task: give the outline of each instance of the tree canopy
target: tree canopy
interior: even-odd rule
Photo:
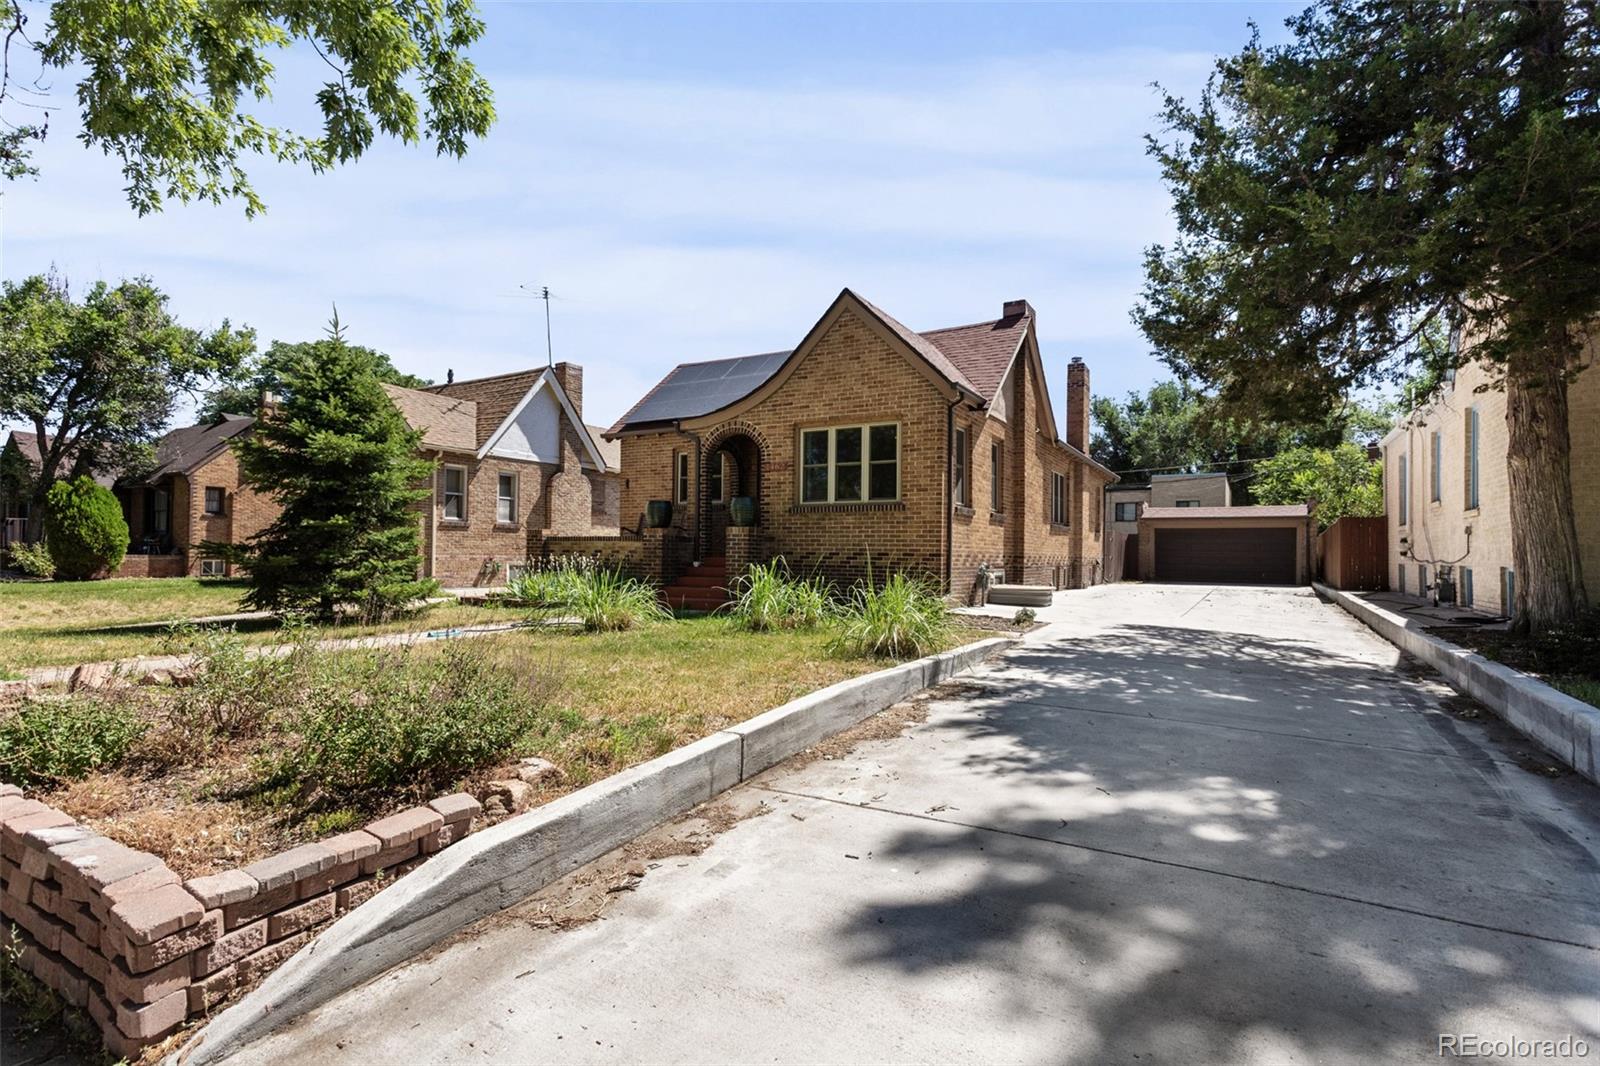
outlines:
[[[252,414],[258,409],[263,394],[269,392],[281,398],[285,396],[289,388],[287,370],[309,355],[315,356],[316,346],[325,342],[291,342],[274,341],[265,352],[242,363],[235,372],[206,395],[198,411],[198,419],[203,422],[215,421],[225,413]],[[348,345],[354,354],[368,362],[380,382],[416,388],[428,385],[428,380],[398,370],[386,354],[367,347]]]
[[[1383,514],[1384,501],[1381,463],[1368,457],[1365,449],[1357,444],[1345,443],[1332,448],[1293,447],[1257,463],[1251,482],[1252,497],[1260,504],[1294,504],[1316,500],[1315,515],[1321,528],[1326,528],[1344,516],[1372,517]]]
[[[129,203],[141,214],[160,209],[165,200],[243,201],[248,216],[265,208],[243,167],[252,155],[310,167],[315,173],[360,158],[380,132],[410,144],[429,137],[441,155],[464,156],[469,138],[485,137],[495,118],[491,89],[465,53],[485,30],[471,0],[346,0],[340,3],[262,0],[244,3],[174,0],[53,0],[44,31],[35,38],[20,0],[0,0],[0,33],[4,33],[6,76],[0,83],[0,173],[9,179],[37,173],[31,150],[48,132],[47,97],[21,83],[23,54],[30,53],[41,69],[36,87],[52,69],[81,72],[74,89],[82,114],[80,140],[121,160]],[[310,48],[329,72],[314,94],[322,128],[310,133],[273,125],[246,109],[266,106],[277,84],[276,54],[297,44]]]
[[[234,371],[255,349],[251,330],[234,330],[228,322],[207,333],[180,325],[167,308],[167,298],[146,277],[93,285],[81,301],[73,300],[63,279],[37,275],[0,287],[0,422],[24,422],[38,433],[44,447],[32,499],[39,505],[54,479],[100,471],[135,471],[151,459],[151,445],[168,423],[180,393],[194,392],[211,379]]]
[[[1165,100],[1165,134],[1149,141],[1173,198],[1179,237],[1146,253],[1147,283],[1134,317],[1167,364],[1216,391],[1220,405],[1245,415],[1309,422],[1350,390],[1407,374],[1407,364],[1429,359],[1429,329],[1453,334],[1450,361],[1482,359],[1502,368],[1507,393],[1510,487],[1520,615],[1536,626],[1571,615],[1585,598],[1572,515],[1566,388],[1600,305],[1600,28],[1595,3],[1412,3],[1399,0],[1324,0],[1288,22],[1292,41],[1267,47],[1255,35],[1240,53],[1222,59],[1198,101]]]

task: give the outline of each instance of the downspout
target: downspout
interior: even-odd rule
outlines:
[[[430,509],[427,517],[428,551],[428,568],[427,577],[432,580],[436,575],[436,548],[439,498],[438,499],[439,485],[438,470],[442,460],[442,450],[435,450],[435,470],[430,473]]]
[[[960,402],[959,395],[956,400],[950,402],[947,407],[945,487],[946,514],[945,519],[945,551],[944,584],[947,595],[954,594],[953,583],[953,514],[954,510],[953,489],[953,451],[954,411]]]

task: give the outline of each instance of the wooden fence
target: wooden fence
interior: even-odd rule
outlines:
[[[1347,590],[1381,590],[1387,588],[1387,525],[1385,517],[1346,517],[1339,519],[1317,537],[1318,570],[1323,582],[1332,587]]]

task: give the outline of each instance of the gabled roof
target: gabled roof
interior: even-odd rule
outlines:
[[[36,431],[14,430],[9,433],[8,442],[16,447],[19,454],[29,468],[30,477],[36,477],[41,467],[44,448]],[[95,471],[92,478],[103,487],[110,487],[114,484],[115,476],[110,473]],[[71,449],[63,459],[62,468],[70,468],[73,463],[75,449]],[[46,437],[46,448],[51,438]]]
[[[548,389],[556,401],[563,415],[586,450],[591,464],[602,473],[616,471],[616,467],[610,466],[553,370],[534,371],[535,376],[531,384],[488,434],[483,436],[476,452],[478,459],[486,457],[507,433],[530,402],[541,390]],[[482,407],[480,403],[479,429],[483,426]]]
[[[234,439],[252,428],[256,420],[250,415],[224,414],[218,422],[181,427],[170,431],[157,442],[155,450],[155,466],[141,481],[150,484],[172,475],[191,473],[215,456]]]
[[[470,454],[477,450],[478,405],[472,401],[449,396],[443,396],[431,391],[414,389],[386,383],[382,386],[409,425],[423,434],[423,444],[430,448]]]
[[[607,431],[601,427],[585,424],[584,428],[588,433],[593,443],[604,459],[608,470],[617,471],[621,469],[621,446],[620,442],[607,439],[602,435]]]
[[[545,373],[544,369],[537,368],[481,378],[461,380],[428,387],[426,391],[449,397],[472,401],[476,406],[475,439],[480,446],[499,428],[513,409],[519,406]]]
[[[847,287],[838,299],[850,299],[952,385],[981,402],[991,403],[1008,367],[1023,342],[1032,319],[1029,314],[1014,314],[997,320],[917,333]],[[628,430],[659,426],[708,415],[749,396],[775,376],[794,353],[793,349],[725,359],[679,364],[606,432],[613,435]]]
[[[1147,507],[1140,517],[1155,519],[1237,519],[1242,520],[1272,518],[1304,518],[1310,515],[1309,507],[1304,503],[1289,505],[1264,505],[1197,507]]]

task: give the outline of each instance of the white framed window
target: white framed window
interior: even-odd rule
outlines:
[[[1052,524],[1062,526],[1068,525],[1068,502],[1067,481],[1066,474],[1051,472],[1050,477],[1050,520]]]
[[[956,427],[953,442],[953,499],[957,506],[970,507],[968,435],[965,427]]]
[[[467,470],[464,466],[446,465],[441,468],[443,519],[451,521],[466,521],[466,498]]]
[[[517,520],[517,475],[513,472],[499,472],[497,478],[496,522],[500,524],[515,524]]]
[[[204,489],[204,512],[208,515],[218,516],[223,514],[226,494],[225,489],[220,487],[209,486]]]
[[[990,508],[992,513],[999,514],[1004,512],[1004,451],[1003,446],[999,441],[991,444],[991,499]]]
[[[223,559],[210,558],[200,559],[199,576],[203,578],[212,577],[226,577],[226,565]]]
[[[1119,502],[1114,505],[1114,520],[1118,522],[1137,522],[1139,504],[1135,502]]]
[[[1175,502],[1176,507],[1191,508],[1201,507],[1201,501],[1198,499],[1180,499]]]
[[[687,505],[690,500],[690,455],[686,452],[678,452],[675,456],[674,491],[674,501],[681,505]]]
[[[711,502],[719,503],[726,502],[726,495],[725,465],[727,457],[725,453],[719,451],[712,458],[708,466],[707,475],[708,497]]]
[[[800,500],[804,503],[861,502],[883,502],[899,500],[899,444],[898,423],[872,424],[801,430]]]

